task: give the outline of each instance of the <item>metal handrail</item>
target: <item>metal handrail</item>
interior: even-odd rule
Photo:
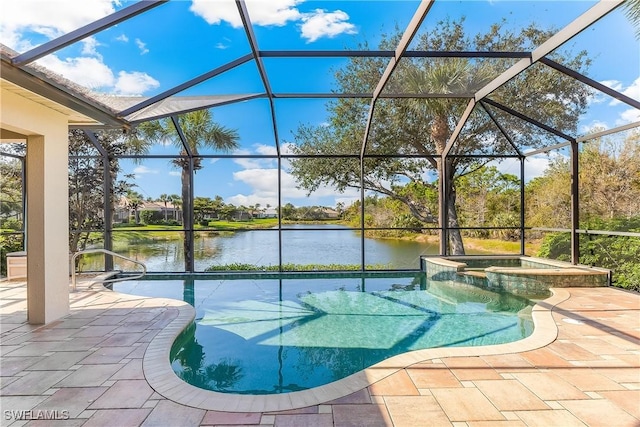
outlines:
[[[76,273],[75,262],[78,256],[86,254],[95,253],[102,253],[117,257],[134,263],[139,265],[143,268],[143,272],[141,274],[122,278],[118,278],[102,280],[101,279],[101,283],[109,283],[127,280],[132,280],[137,279],[142,277],[146,274],[147,270],[145,265],[141,262],[132,259],[111,251],[100,248],[95,249],[90,249],[78,251],[74,253],[71,260],[72,270],[72,291],[76,292],[77,288],[76,283]]]

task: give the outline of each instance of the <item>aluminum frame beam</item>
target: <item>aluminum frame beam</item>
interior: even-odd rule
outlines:
[[[25,65],[58,50],[101,31],[165,3],[169,0],[143,0],[117,11],[112,14],[92,22],[84,26],[34,48],[13,58],[13,64],[17,66]]]
[[[167,90],[157,95],[119,112],[118,117],[125,117],[151,105],[163,100],[169,97],[223,73],[243,64],[254,58],[250,53],[235,60],[214,69],[190,80]]]
[[[373,95],[365,128],[362,146],[361,147],[361,157],[364,156],[375,109],[375,104],[382,91],[388,82],[403,55],[406,51],[410,43],[417,32],[429,11],[433,5],[435,0],[422,0],[407,27],[394,52],[394,56],[390,60],[377,85],[373,92]]]
[[[476,101],[484,98],[498,88],[544,57],[576,35],[583,31],[620,5],[625,0],[602,0],[596,4],[562,29],[556,33],[531,52],[531,58],[526,58],[521,60],[485,86],[477,92],[475,97]]]
[[[252,51],[252,55],[257,67],[267,95],[269,102],[276,149],[277,154],[280,155],[280,146],[278,129],[273,98],[273,93],[264,64],[260,56],[256,37],[250,19],[246,4],[244,0],[236,0],[236,4]]]
[[[11,63],[11,59],[2,54],[0,65],[0,76],[1,78],[19,86],[56,103],[89,117],[101,123],[112,126],[129,128],[129,122],[123,119],[116,117],[115,113],[104,106],[77,94],[70,93],[69,88],[58,82],[53,81],[45,76],[40,75],[36,69],[30,68],[21,68],[16,66]]]
[[[369,58],[390,58],[395,56],[395,51],[379,50],[354,51],[334,50],[317,50],[307,51],[293,50],[289,51],[285,50],[263,50],[259,52],[259,56],[265,58],[325,58],[329,57],[340,58],[371,57]],[[486,51],[412,51],[406,50],[402,56],[408,58],[504,58],[508,59],[529,58],[532,54],[529,52],[521,52],[499,51],[492,52]]]
[[[515,110],[505,106],[499,103],[488,98],[485,98],[482,102],[486,103],[507,113],[530,123],[546,131],[551,133],[568,141],[575,141],[575,138],[568,135],[558,130],[536,120],[530,117]]]
[[[620,101],[635,108],[640,110],[640,102],[606,86],[578,72],[547,58],[541,58],[540,62],[556,70],[581,82]]]
[[[602,0],[573,21],[552,36],[531,52],[530,57],[522,59],[494,79],[475,93],[474,98],[475,103],[485,99],[488,95],[500,87],[544,57],[590,26],[623,3],[624,0]],[[442,155],[447,156],[458,135],[456,133],[455,138],[451,139]],[[465,122],[469,118],[470,113],[463,115],[460,120]],[[456,126],[456,128],[463,126]]]

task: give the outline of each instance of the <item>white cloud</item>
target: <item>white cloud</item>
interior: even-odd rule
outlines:
[[[630,123],[632,123],[640,121],[640,110],[633,108],[626,110],[620,114],[620,119],[616,120],[616,125],[622,125]]]
[[[133,173],[137,175],[150,174],[157,174],[160,172],[159,171],[155,169],[151,169],[143,165],[139,165],[133,169]]]
[[[96,49],[101,44],[93,37],[89,37],[81,41],[83,45],[82,52],[83,56],[84,55],[100,57]]]
[[[266,26],[272,25],[283,26],[288,22],[298,20],[302,14],[294,7],[303,0],[260,0],[256,1],[247,1],[247,7],[252,24]],[[230,0],[193,0],[190,10],[197,15],[202,17],[208,23],[212,25],[219,24],[224,21],[236,28],[242,27],[242,22],[235,2]]]
[[[3,16],[11,16],[10,20],[3,21],[0,31],[0,39],[3,43],[21,52],[32,48],[31,40],[26,37],[30,33],[37,33],[49,38],[54,38],[74,30],[114,12],[115,6],[120,4],[118,0],[83,0],[82,7],[78,7],[76,2],[53,0],[23,0],[2,2]],[[54,72],[78,84],[97,91],[114,92],[121,95],[140,95],[144,92],[159,86],[159,82],[146,73],[135,71],[114,71],[104,61],[98,50],[101,45],[95,37],[89,37],[81,41],[81,56],[62,58],[54,54],[39,59],[37,63]],[[128,42],[126,35],[122,34],[115,39],[122,42]],[[140,48],[145,50],[144,43],[136,40]]]
[[[562,154],[557,152],[551,152],[547,154],[548,155],[543,154],[531,156],[526,158],[525,163],[525,182],[528,182],[534,178],[542,176],[552,160],[558,156],[563,157],[567,157]]]
[[[633,99],[640,100],[640,76],[628,86],[625,88],[622,82],[615,80],[609,80],[601,81],[602,84]],[[609,102],[610,106],[621,104],[621,101],[614,99]]]
[[[609,129],[609,127],[607,123],[598,120],[594,120],[589,124],[582,125],[580,128],[580,135],[584,135],[597,132],[604,130]]]
[[[234,180],[243,182],[252,188],[252,193],[248,195],[239,194],[228,198],[228,202],[232,203],[236,205],[241,204],[250,205],[257,202],[264,206],[267,202],[273,206],[277,205],[278,169],[256,168],[254,169],[247,169],[233,173]],[[346,205],[359,198],[359,191],[355,189],[351,189],[347,190],[343,193],[339,193],[334,189],[329,187],[323,186],[319,188],[307,197],[307,190],[298,188],[295,178],[285,170],[281,174],[282,196],[286,203],[296,199],[304,199],[308,201],[303,204],[315,204],[320,198],[327,197],[334,197],[335,203],[342,200]]]
[[[321,9],[316,9],[313,13],[305,14],[302,19],[302,23],[301,27],[302,37],[306,39],[310,43],[315,41],[323,37],[327,37],[331,38],[344,33],[349,34],[353,34],[357,33],[354,25],[348,22],[349,15],[342,11],[338,10],[331,12],[327,12]]]
[[[82,0],[82,7],[78,7],[78,2],[63,0],[32,0],[10,1],[4,0],[2,4],[2,12],[4,17],[11,17],[3,20],[0,32],[0,40],[5,44],[15,49],[19,47],[22,37],[21,32],[28,30],[43,35],[48,38],[56,37],[69,32],[110,14],[115,12],[116,1],[108,0]]]
[[[310,13],[303,13],[296,7],[305,0],[248,0],[246,4],[252,24],[260,26],[283,26],[291,22],[298,22],[302,36],[309,42],[313,42],[322,37],[334,37],[342,33],[356,34],[355,26],[348,22],[349,16],[345,12],[338,10],[332,12],[318,9]],[[225,22],[235,28],[242,28],[242,22],[235,2],[228,0],[193,0],[190,9],[193,13],[201,17],[211,25],[217,25]],[[226,48],[226,44],[218,43],[217,48]]]
[[[117,41],[118,41],[126,43],[129,41],[128,37],[124,34],[122,34],[114,39]]]
[[[37,61],[41,65],[50,70],[62,75],[73,82],[94,90],[102,89],[112,87],[116,81],[115,77],[111,69],[105,65],[103,61],[99,58],[93,57],[85,57],[67,58],[63,60],[54,55],[49,55]]]
[[[137,38],[135,39],[135,43],[140,50],[141,55],[144,55],[150,52],[148,48],[146,48],[146,43]]]
[[[157,80],[145,73],[135,71],[133,72],[120,71],[114,86],[116,92],[121,95],[132,95],[130,96],[140,95],[151,89],[157,88],[160,84]]]
[[[215,48],[219,49],[224,50],[230,47],[231,43],[231,39],[224,37],[222,41],[218,42],[215,46]]]
[[[168,175],[169,174],[171,176],[175,176],[179,177],[181,176],[181,172],[179,171],[169,171]]]

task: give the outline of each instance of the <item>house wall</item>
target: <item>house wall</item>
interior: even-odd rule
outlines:
[[[26,175],[27,187],[27,252],[28,256],[27,275],[27,301],[29,322],[35,324],[48,323],[69,313],[69,259],[68,236],[68,118],[63,114],[10,91],[2,89],[0,100],[1,111],[0,120],[1,128],[26,136],[27,146]]]

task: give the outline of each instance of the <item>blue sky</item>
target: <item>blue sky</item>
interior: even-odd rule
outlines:
[[[190,1],[172,1],[41,59],[40,64],[98,92],[125,95],[152,96],[249,53],[250,49],[234,2],[222,0],[194,0]],[[396,26],[403,31],[416,11],[417,1],[328,1],[270,0],[246,3],[259,45],[262,50],[353,49],[366,42],[374,50],[382,33],[392,33]],[[17,51],[22,52],[131,4],[126,1],[98,0],[69,1],[21,0],[2,3],[0,41]],[[640,99],[640,48],[633,29],[622,12],[618,9],[563,46],[576,52],[586,48],[594,61],[589,71],[590,77],[635,99]],[[515,30],[532,22],[542,27],[562,28],[593,5],[594,1],[436,1],[421,28],[430,28],[440,19],[466,16],[465,30],[469,36],[484,31],[504,17],[505,28]],[[270,159],[223,159],[213,162],[207,159],[196,176],[195,194],[210,197],[217,195],[234,204],[276,204],[277,163]],[[329,92],[333,87],[333,71],[345,64],[345,59],[325,58],[288,59],[266,58],[265,64],[274,92]],[[215,120],[239,132],[241,139],[238,154],[276,154],[268,102],[260,99],[213,109]],[[325,100],[277,100],[275,105],[282,149],[285,153],[292,134],[301,122],[319,126],[326,120]],[[144,161],[141,165],[123,160],[124,170],[137,174],[138,192],[154,198],[163,193],[180,193],[180,176],[166,159]],[[250,62],[179,95],[264,93],[255,64]],[[591,100],[587,114],[581,118],[580,133],[587,133],[595,128],[609,128],[640,120],[640,113],[626,105],[598,95]],[[288,172],[283,161],[283,203],[336,205],[337,200],[348,203],[359,195],[356,191],[340,194],[324,187],[307,199]],[[541,173],[547,162],[547,157],[536,157],[526,166],[529,179]],[[160,154],[177,153],[177,148],[157,146],[152,152]],[[517,173],[518,167],[503,164],[504,171]]]

